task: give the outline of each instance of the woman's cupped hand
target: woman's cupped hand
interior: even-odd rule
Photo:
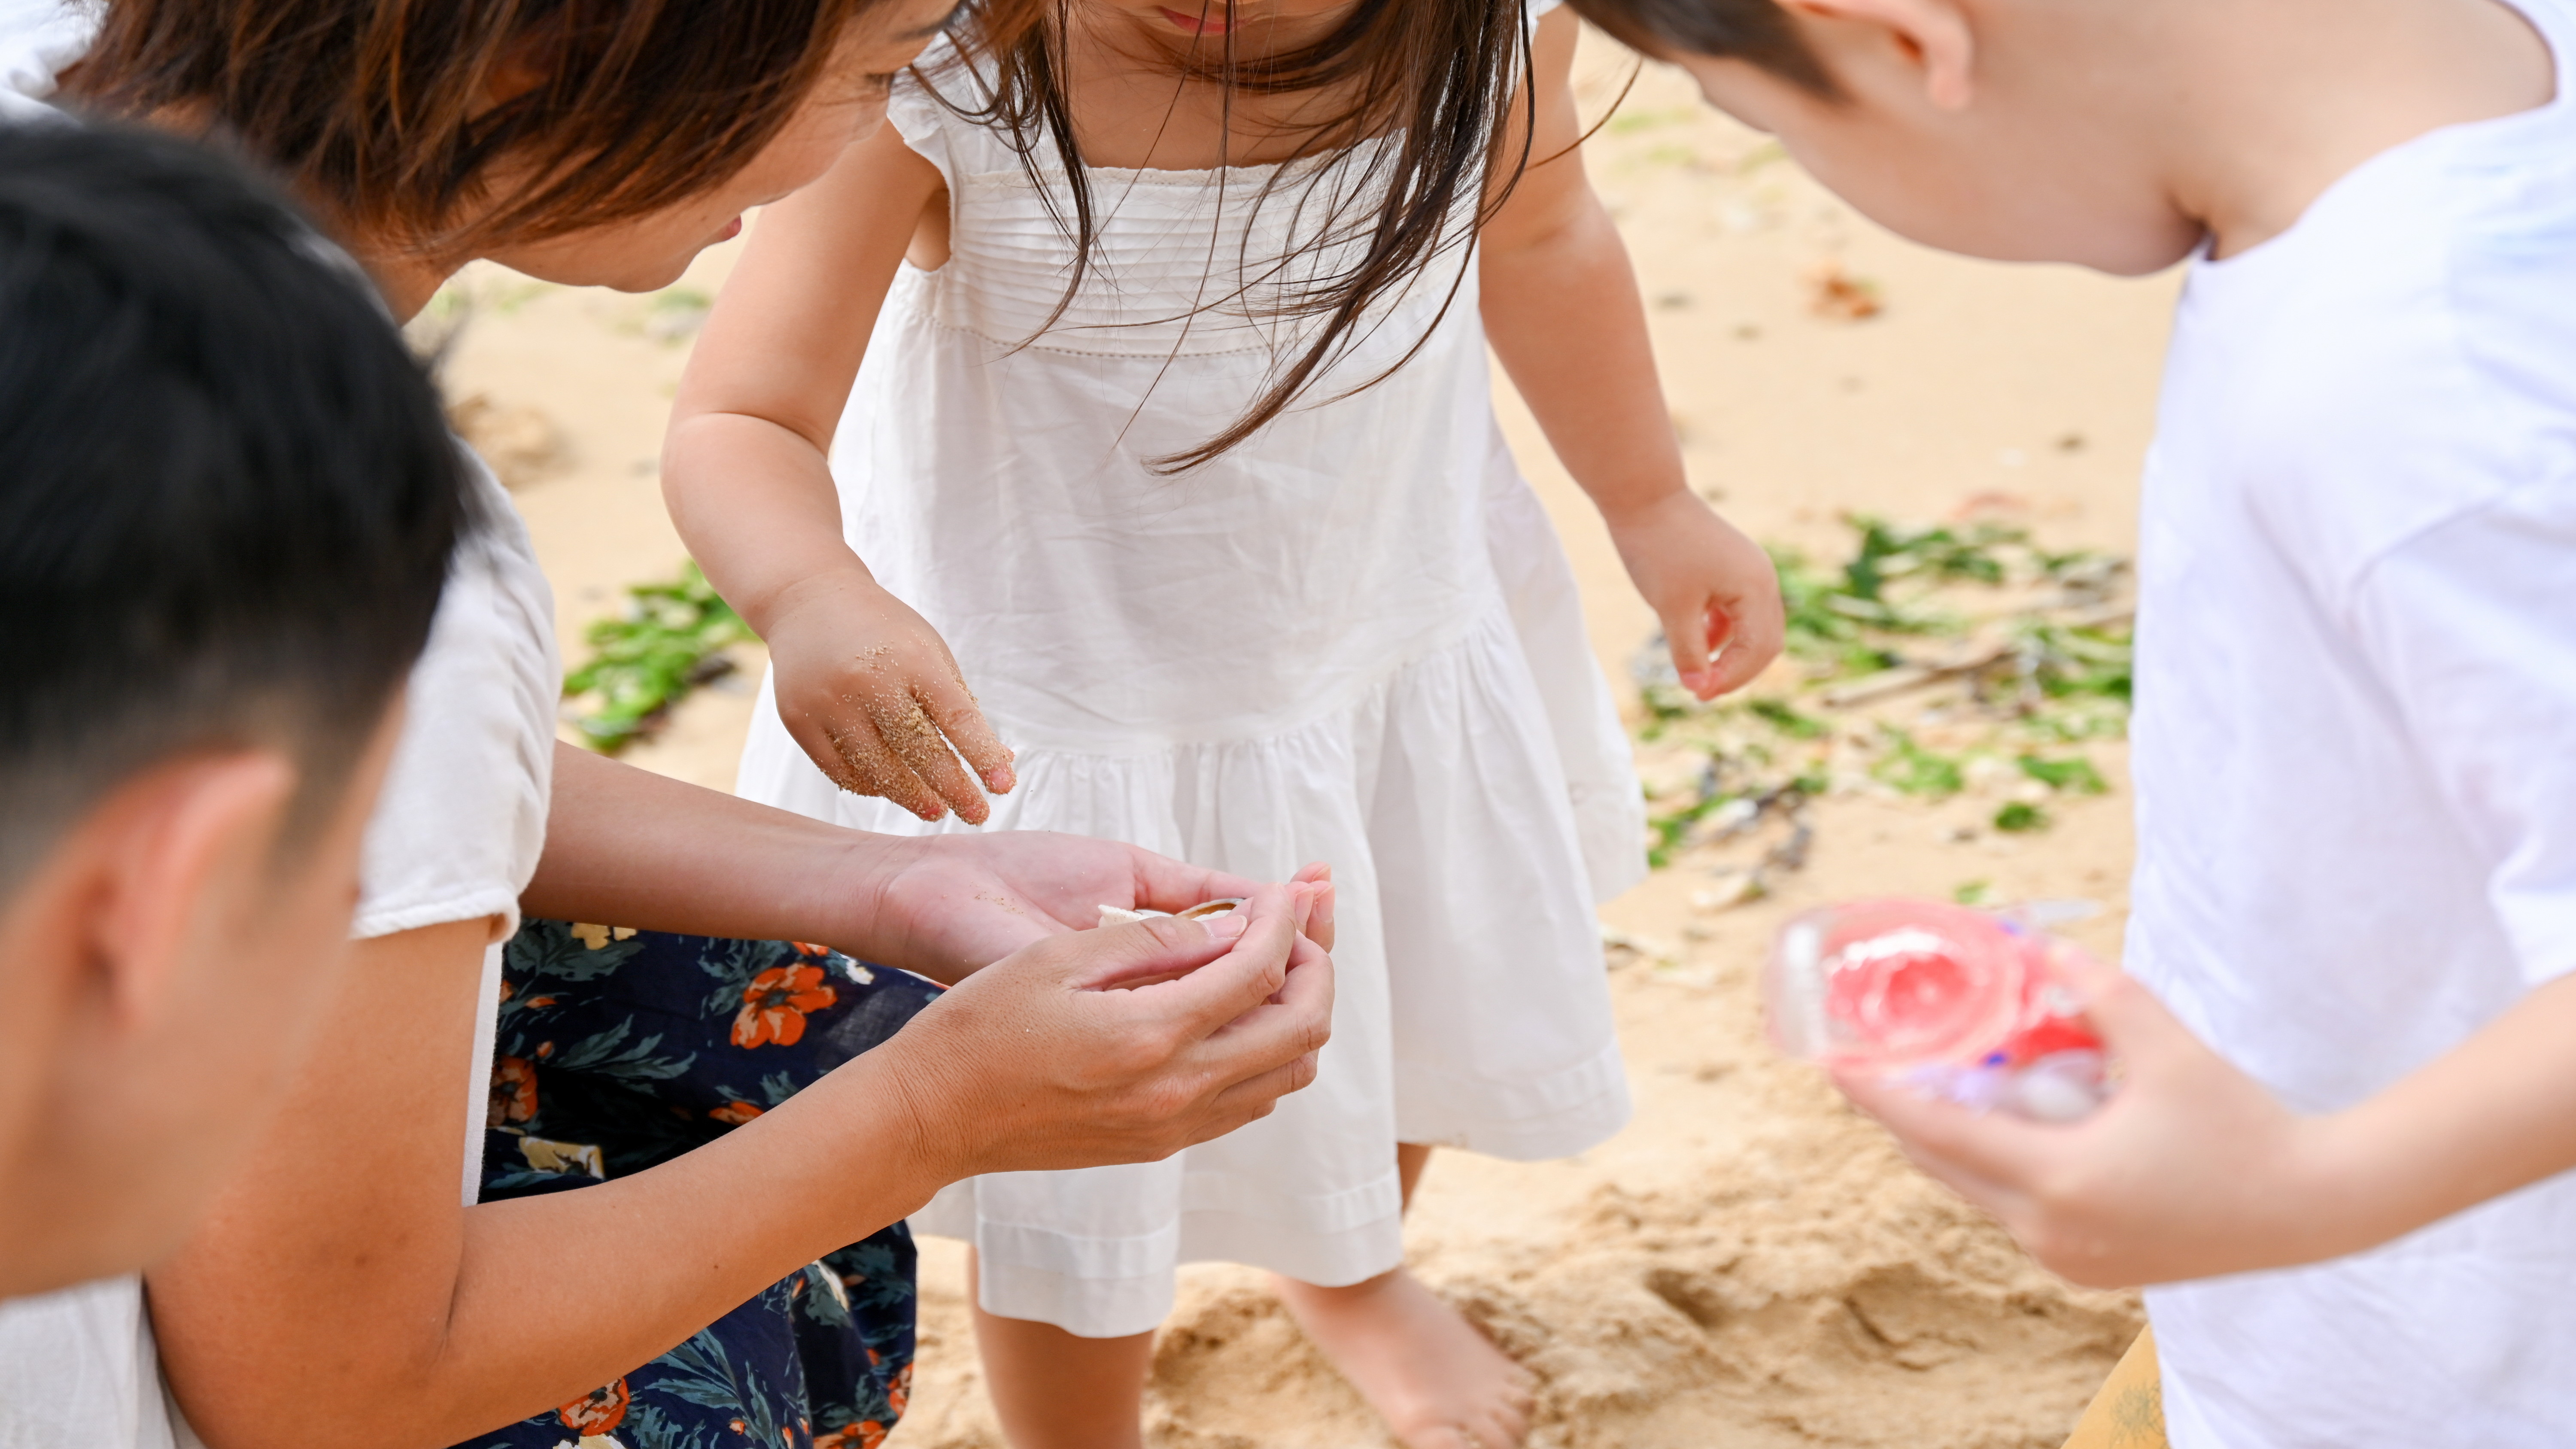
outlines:
[[[1321,884],[1261,886],[1242,910],[1204,921],[1160,918],[1048,937],[989,966],[943,996],[872,1055],[914,1122],[909,1137],[933,1178],[1156,1160],[1270,1114],[1279,1098],[1312,1082],[1332,1024],[1333,964],[1312,935]]]

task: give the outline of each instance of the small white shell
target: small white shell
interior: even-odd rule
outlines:
[[[1100,918],[1099,924],[1103,927],[1140,921],[1153,917],[1166,916],[1174,914],[1152,910],[1133,910],[1104,904],[1098,907]],[[1245,898],[1223,898],[1205,902],[1176,914],[1182,919],[1205,919],[1237,910],[1246,904]]]

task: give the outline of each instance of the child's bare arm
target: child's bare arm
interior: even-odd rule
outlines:
[[[1011,754],[985,722],[942,639],[911,608],[882,589],[846,542],[827,456],[831,439],[888,288],[926,212],[946,206],[941,175],[889,126],[851,149],[826,178],[765,212],[712,315],[682,381],[666,446],[664,491],[676,525],[713,583],[770,644],[782,719],[809,756],[845,789],[888,798],[930,820],[952,807],[976,824],[990,813],[983,794],[958,764],[959,753],[995,794],[1012,788]]]
[[[1534,46],[1535,130],[1529,137],[1531,166],[1480,236],[1482,313],[1493,347],[1568,470],[1599,507],[1637,587],[1662,620],[1683,685],[1704,699],[1745,685],[1778,654],[1784,631],[1776,575],[1766,554],[1691,493],[1655,366],[1636,283],[1624,246],[1585,174],[1579,151],[1581,129],[1569,85],[1578,21],[1561,9],[1539,22]],[[1519,155],[1523,125],[1517,122],[1502,155]]]

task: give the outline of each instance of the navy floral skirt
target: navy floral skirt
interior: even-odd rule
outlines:
[[[716,939],[531,919],[507,945],[481,1193],[486,1201],[572,1190],[646,1169],[716,1139],[890,1036],[939,994],[938,985],[805,943]],[[900,1221],[783,1279],[665,1355],[574,1401],[459,1449],[876,1449],[903,1411],[911,1376],[915,1321],[914,1247]]]

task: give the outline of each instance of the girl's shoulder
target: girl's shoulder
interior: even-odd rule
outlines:
[[[961,51],[949,37],[935,40],[909,69],[897,77],[888,97],[886,118],[910,149],[932,162],[953,185],[960,176],[1016,166],[1016,155],[987,118],[996,85],[990,61]]]

